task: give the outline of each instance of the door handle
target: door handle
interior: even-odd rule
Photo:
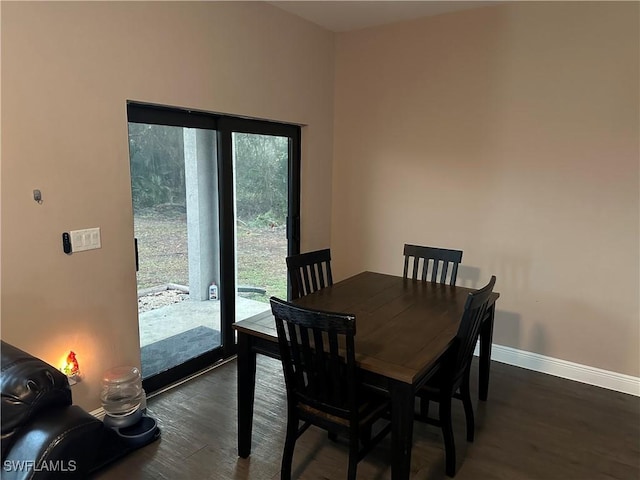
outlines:
[[[134,238],[134,242],[135,258],[136,272],[140,271],[139,270],[139,262],[138,243],[138,239],[136,238]]]

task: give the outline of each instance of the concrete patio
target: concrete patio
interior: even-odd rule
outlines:
[[[139,314],[140,348],[201,326],[220,331],[220,301],[214,300],[195,301],[189,299]],[[270,304],[237,296],[236,301],[236,322],[269,309]]]

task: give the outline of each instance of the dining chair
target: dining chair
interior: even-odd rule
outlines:
[[[445,446],[445,473],[452,478],[456,472],[456,466],[455,445],[452,426],[451,408],[452,398],[462,399],[465,413],[466,423],[467,441],[473,442],[475,429],[473,409],[471,401],[469,382],[470,367],[481,323],[486,312],[489,299],[496,281],[496,277],[492,276],[488,284],[484,287],[468,295],[457,334],[452,344],[438,361],[429,380],[416,394],[420,399],[420,413],[416,416],[418,420],[441,427]],[[439,405],[439,411],[438,418],[428,417],[429,401],[436,401]]]
[[[309,294],[333,284],[331,268],[331,256],[330,249],[324,249],[290,256],[286,258],[286,262],[292,289],[292,299],[296,299]]]
[[[412,279],[416,280],[419,279],[426,281],[430,270],[429,281],[441,283],[448,283],[455,286],[456,281],[458,266],[461,262],[463,252],[460,250],[455,250],[432,247],[404,244],[404,265],[403,278],[409,278],[409,273]]]
[[[281,480],[291,479],[293,454],[296,440],[310,425],[318,426],[336,435],[345,435],[349,440],[348,480],[355,480],[358,462],[390,431],[390,422],[386,424],[375,436],[371,437],[372,425],[383,417],[388,417],[390,406],[388,398],[373,391],[365,391],[365,385],[360,382],[355,357],[356,318],[352,315],[324,312],[302,308],[272,296],[270,302],[277,329],[278,341],[284,373],[287,398],[287,428],[281,468]]]

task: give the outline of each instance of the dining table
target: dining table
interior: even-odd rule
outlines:
[[[452,343],[457,333],[467,297],[474,289],[465,287],[405,278],[393,275],[366,271],[292,301],[301,307],[326,311],[353,314],[356,318],[356,334],[355,338],[356,360],[364,381],[388,391],[391,401],[391,480],[409,480],[410,472],[414,415],[415,393],[428,379],[438,360]],[[251,454],[251,444],[257,353],[279,359],[275,321],[270,311],[266,311],[233,324],[237,334],[238,455],[244,459]],[[479,337],[479,399],[487,400],[495,307],[499,294],[495,292],[491,295]]]

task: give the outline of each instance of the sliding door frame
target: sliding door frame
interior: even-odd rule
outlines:
[[[233,141],[232,136],[234,132],[241,133],[289,137],[288,174],[288,204],[287,227],[288,255],[299,253],[300,243],[300,138],[300,127],[273,122],[236,117],[222,116],[218,123],[218,157],[221,225],[235,225],[234,196],[235,183],[225,180],[233,177]],[[236,318],[235,303],[236,288],[235,281],[235,227],[221,230],[221,282],[224,286],[220,295],[226,300],[221,306],[221,318]],[[225,348],[225,358],[238,352],[231,323],[222,322],[222,335]]]
[[[129,101],[127,101],[127,110],[128,122],[203,129],[215,131],[217,136],[218,195],[219,199],[220,277],[219,296],[221,303],[221,332],[222,346],[147,379],[143,381],[144,388],[149,393],[164,387],[213,364],[218,361],[232,356],[238,351],[232,326],[236,316],[236,262],[236,239],[233,156],[233,132],[243,133],[289,137],[288,167],[288,208],[286,232],[289,256],[300,252],[300,188],[301,148],[301,127],[297,125],[264,120]]]

